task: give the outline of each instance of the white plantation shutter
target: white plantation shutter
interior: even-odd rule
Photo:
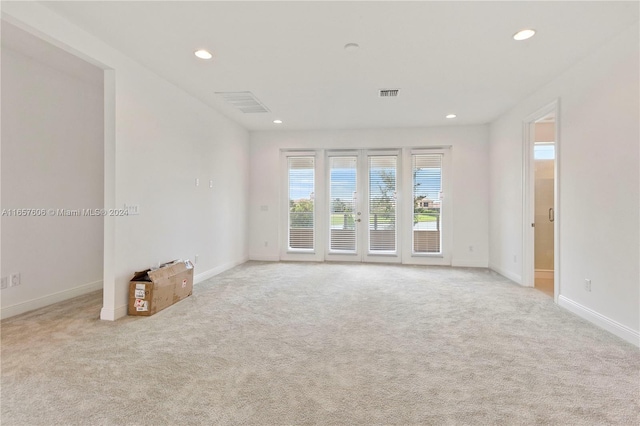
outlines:
[[[289,197],[288,232],[288,249],[295,251],[308,251],[314,249],[315,234],[315,158],[311,156],[299,156],[295,157],[288,157],[288,189]]]
[[[356,201],[357,177],[357,156],[341,156],[339,157],[329,157],[330,179],[330,251],[355,252],[357,248],[356,243],[356,227],[355,216],[357,208]]]
[[[412,154],[413,187],[413,253],[428,253],[437,254],[442,253],[442,225],[441,221],[442,191],[442,162],[443,156],[440,152],[431,154]]]
[[[397,178],[397,155],[389,156],[369,156],[369,252],[396,252],[396,200]]]

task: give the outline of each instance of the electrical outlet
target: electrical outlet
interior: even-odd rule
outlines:
[[[589,279],[585,279],[584,282],[584,287],[585,291],[590,292],[591,292],[591,280]]]
[[[14,287],[20,285],[20,274],[18,273],[13,273],[15,274],[11,274],[9,280],[9,285],[10,287]]]
[[[194,257],[194,263],[197,264],[198,262],[199,255],[196,254]]]
[[[9,281],[9,277],[5,276],[6,277],[2,277],[0,281],[0,289],[6,289],[8,286]]]
[[[513,262],[516,263],[517,263],[517,257],[515,254],[513,257]]]
[[[198,187],[199,187],[200,183],[200,179],[198,178],[196,178],[195,181],[195,186]]]
[[[214,184],[213,180],[209,180],[209,188],[213,188]]]

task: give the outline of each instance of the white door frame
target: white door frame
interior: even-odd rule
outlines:
[[[560,100],[556,99],[525,118],[523,124],[523,258],[522,285],[533,288],[535,281],[535,265],[534,261],[535,249],[534,227],[531,225],[535,223],[535,184],[534,145],[535,141],[534,134],[536,121],[552,112],[555,112],[555,150],[554,173],[554,301],[557,303],[560,292],[560,223],[561,211],[559,202],[560,196]]]
[[[359,262],[363,261],[364,240],[361,236],[361,228],[365,222],[362,220],[363,200],[366,196],[363,192],[365,188],[363,181],[364,172],[362,170],[362,150],[354,149],[345,150],[335,149],[335,150],[325,150],[325,168],[324,172],[325,180],[325,208],[320,216],[323,223],[330,219],[331,211],[331,186],[330,182],[331,176],[331,164],[330,157],[355,157],[356,161],[356,193],[353,194],[357,201],[354,206],[356,213],[355,219],[361,221],[355,224],[355,239],[356,249],[355,253],[331,252],[331,228],[330,224],[325,224],[325,233],[322,237],[325,249],[324,256],[324,261]]]

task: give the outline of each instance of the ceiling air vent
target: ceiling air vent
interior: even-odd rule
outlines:
[[[379,97],[397,97],[399,92],[399,89],[380,89],[379,92]]]
[[[216,94],[220,96],[228,103],[237,108],[244,113],[262,113],[269,112],[269,109],[265,106],[249,91],[245,91],[241,92],[216,92]]]

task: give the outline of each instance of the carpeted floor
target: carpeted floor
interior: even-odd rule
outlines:
[[[636,425],[640,419],[640,350],[558,307],[544,293],[518,286],[489,270],[361,264],[260,263],[248,262],[195,287],[193,296],[151,317],[129,317],[112,323],[98,320],[102,295],[96,293],[2,321],[1,425],[433,425],[536,424],[569,425]]]

